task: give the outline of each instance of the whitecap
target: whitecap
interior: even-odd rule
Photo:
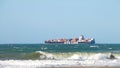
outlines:
[[[90,48],[99,48],[99,46],[95,45],[94,46],[90,46]]]
[[[67,59],[74,59],[79,60],[77,59],[82,60],[82,57],[76,54],[73,55]]]
[[[93,55],[88,58],[89,59],[100,60],[107,59],[109,57],[107,55],[100,53]]]
[[[113,48],[107,48],[111,50]]]
[[[36,53],[40,53],[41,55],[40,54],[40,59],[55,59],[55,56],[52,54],[41,51],[36,51]]]

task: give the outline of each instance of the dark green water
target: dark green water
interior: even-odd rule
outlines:
[[[44,54],[51,54],[58,57],[62,55],[64,55],[64,57],[69,56],[75,54],[80,54],[84,55],[85,53],[89,54],[104,53],[108,53],[113,52],[111,53],[119,54],[120,52],[120,44],[97,44],[91,45],[85,44],[71,45],[73,44],[69,45],[65,45],[67,44],[62,45],[52,44],[54,45],[50,44],[1,44],[0,47],[0,58],[1,60],[12,59],[20,59],[20,60],[24,59],[22,60],[27,59],[25,60],[30,59],[41,59],[40,56]]]

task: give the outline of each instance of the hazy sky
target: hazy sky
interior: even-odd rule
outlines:
[[[97,43],[120,43],[120,0],[0,0],[0,42],[1,44],[6,43],[42,43],[47,39],[65,38],[80,37],[78,36],[82,34],[86,37],[91,37],[95,38]]]

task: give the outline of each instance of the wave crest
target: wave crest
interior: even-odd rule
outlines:
[[[36,59],[42,60],[46,60],[50,59],[48,60],[59,59],[68,59],[72,60],[70,59],[75,60],[87,60],[85,59],[94,60],[98,60],[111,59],[115,59],[119,57],[120,56],[116,56],[116,54],[114,55],[115,54],[112,55],[108,53],[85,53],[77,52],[63,53],[52,53],[40,51],[36,51],[36,52],[28,54],[26,54],[24,58],[27,59],[33,59],[37,60]]]
[[[40,54],[40,59],[55,59],[55,56],[52,54],[41,51],[37,51],[35,52]]]

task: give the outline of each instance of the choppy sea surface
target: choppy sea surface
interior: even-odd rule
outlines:
[[[0,44],[0,68],[29,68],[46,67],[58,67],[65,66],[63,67],[72,66],[115,66],[120,67],[120,44],[95,44],[91,45],[87,44],[68,44],[70,45],[64,44]],[[110,59],[111,54],[116,58],[111,59],[111,57]]]

